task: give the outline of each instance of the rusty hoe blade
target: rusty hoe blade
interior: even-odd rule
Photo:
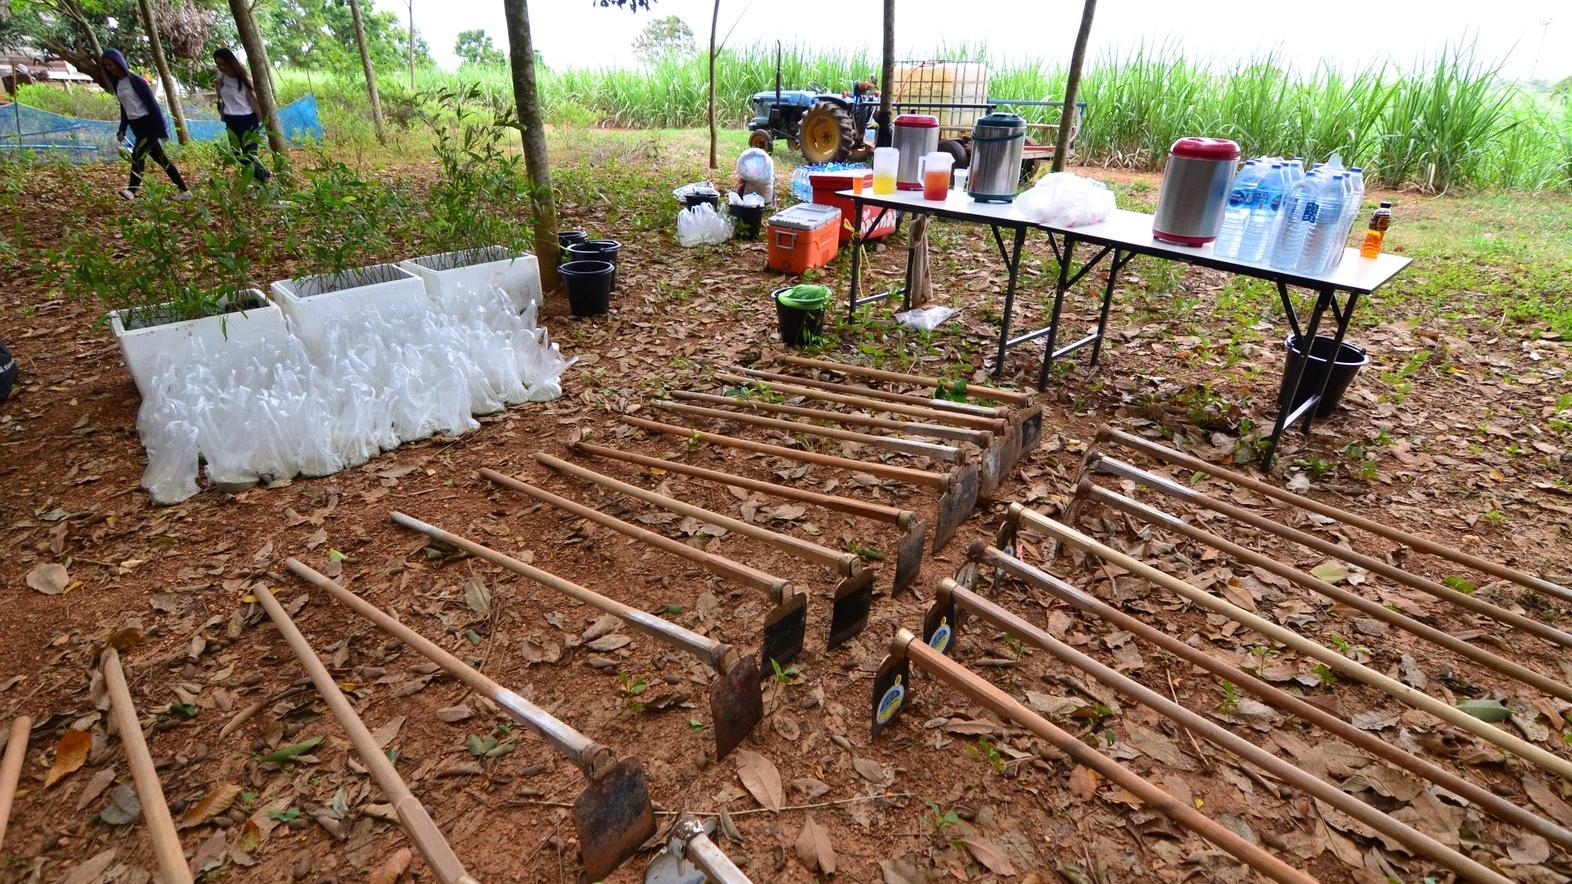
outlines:
[[[871,725],[870,738],[876,738],[897,716],[904,708],[910,688],[910,663],[905,651],[905,642],[912,638],[905,629],[898,631],[896,639],[891,646],[891,653],[884,658],[874,678],[871,693]]]
[[[936,552],[944,547],[974,511],[977,503],[979,475],[976,465],[967,463],[949,473],[950,481],[939,499],[935,533],[933,539],[933,551]]]
[[[995,437],[991,443],[982,449],[978,463],[979,475],[979,496],[986,500],[992,501],[1003,482],[1007,480],[1009,470],[1013,463],[1011,455],[1014,446],[1013,433],[1000,437]]]
[[[925,534],[925,525],[912,514],[904,514],[905,530],[897,546],[895,572],[892,583],[892,594],[898,594],[909,587],[920,574]]]
[[[763,718],[761,672],[756,658],[729,652],[726,657],[727,664],[719,671],[711,686],[711,711],[715,729],[716,760],[723,759],[747,737]]]
[[[872,571],[862,570],[858,573],[844,578],[834,590],[831,622],[827,642],[827,649],[833,649],[861,632],[866,626],[873,601],[874,575]]]
[[[766,666],[772,662],[784,666],[797,658],[804,649],[807,614],[805,593],[792,592],[767,614],[764,623],[761,650],[762,663]]]
[[[1043,419],[1042,405],[1038,403],[1017,412],[1021,431],[1020,450],[1023,456],[1035,450],[1040,445]]]
[[[587,877],[594,882],[603,879],[637,851],[655,833],[656,825],[644,775],[638,761],[629,757],[611,765],[590,781],[573,803],[573,814],[580,841],[580,849]]]

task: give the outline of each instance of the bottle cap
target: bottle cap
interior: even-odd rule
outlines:
[[[1352,167],[1350,171],[1355,172],[1362,172],[1362,167],[1358,167],[1356,166],[1357,167]]]

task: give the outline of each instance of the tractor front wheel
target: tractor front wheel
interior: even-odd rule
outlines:
[[[830,101],[819,101],[804,114],[799,125],[798,139],[802,154],[809,164],[815,164],[845,159],[856,149],[861,140],[851,116],[845,109]]]
[[[761,149],[767,153],[773,153],[773,140],[768,132],[761,130],[755,130],[749,135],[749,147]]]

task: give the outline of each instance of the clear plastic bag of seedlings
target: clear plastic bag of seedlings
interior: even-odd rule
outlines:
[[[682,247],[692,247],[700,245],[721,243],[731,239],[733,231],[730,219],[718,213],[713,205],[704,203],[679,211],[677,221],[677,240]]]

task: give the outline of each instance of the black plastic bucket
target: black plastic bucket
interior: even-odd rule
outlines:
[[[562,261],[572,260],[568,253],[569,248],[573,245],[583,243],[588,240],[588,232],[582,229],[573,229],[569,230],[561,230],[557,233]]]
[[[679,198],[679,204],[685,209],[692,208],[702,204],[708,204],[718,208],[719,202],[719,193],[688,193]]]
[[[766,207],[762,205],[758,206],[729,205],[728,213],[742,225],[744,238],[751,240],[757,239]]]
[[[0,342],[0,403],[7,399],[19,373],[17,362],[7,349],[4,344]]]
[[[780,338],[783,344],[793,347],[802,347],[808,345],[820,332],[824,309],[810,311],[781,303],[780,296],[795,286],[788,286],[776,290],[771,294],[776,306]]]
[[[614,265],[607,261],[595,260],[575,260],[560,264],[558,271],[563,280],[573,316],[583,317],[608,313],[615,270]]]
[[[616,283],[616,268],[618,264],[618,258],[622,244],[615,240],[590,240],[568,245],[569,260],[575,261],[586,260],[606,261],[612,264],[614,268],[613,277],[613,289]]]
[[[1316,408],[1316,417],[1327,417],[1335,410],[1345,392],[1359,370],[1370,362],[1370,357],[1364,349],[1345,341],[1340,344],[1336,358],[1329,367],[1328,358],[1333,352],[1334,338],[1319,335],[1314,339],[1308,361],[1299,346],[1297,336],[1291,334],[1285,341],[1285,365],[1278,401],[1279,408],[1293,411],[1320,391],[1323,380],[1326,384],[1324,396]],[[1297,396],[1289,403],[1289,386],[1300,365],[1305,365]]]

